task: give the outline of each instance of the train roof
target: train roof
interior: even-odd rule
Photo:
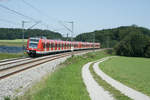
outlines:
[[[59,42],[66,43],[71,43],[71,41],[70,41],[56,40],[48,39],[45,37],[31,37],[28,39],[38,40],[42,39],[44,41]],[[86,42],[76,41],[72,41],[73,44],[79,43],[82,44],[94,44],[92,43],[94,42]],[[101,44],[99,43],[94,43],[95,44]]]

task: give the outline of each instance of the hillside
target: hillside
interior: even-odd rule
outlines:
[[[48,38],[49,39],[61,39],[62,37],[63,36],[59,33],[58,33],[51,31],[47,30],[35,29],[27,29],[29,30],[25,30],[25,37],[24,35],[25,39],[26,39],[30,37],[39,36],[44,36]],[[0,28],[0,40],[7,40],[18,39],[22,39],[22,29],[12,28]]]
[[[83,33],[79,35],[74,39],[78,41],[79,41],[83,40],[81,41],[85,41],[92,42],[93,40],[94,34],[95,32],[95,40],[96,42],[100,42],[102,45],[102,47],[113,47],[127,36],[132,33],[134,32],[135,33],[139,33],[144,34],[150,36],[150,30],[146,28],[142,27],[139,27],[135,25],[131,25],[133,26],[123,26],[116,28],[111,29],[95,30],[97,31],[87,33]]]

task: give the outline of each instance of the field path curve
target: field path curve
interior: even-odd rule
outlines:
[[[92,64],[92,62],[91,62],[87,63],[87,64],[83,66],[82,71],[82,77],[85,84],[88,92],[91,99],[92,100],[114,100],[114,98],[108,93],[110,92],[104,91],[104,89],[100,86],[98,84],[93,78],[89,70],[90,64]]]
[[[99,76],[108,83],[112,86],[120,91],[127,96],[135,100],[150,100],[150,97],[145,95],[146,94],[144,94],[133,89],[128,87],[121,83],[113,79],[107,75],[102,71],[101,70],[99,67],[99,64],[104,61],[108,59],[108,56],[107,58],[94,64],[93,68],[97,75]]]

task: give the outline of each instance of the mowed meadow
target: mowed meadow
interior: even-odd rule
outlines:
[[[18,58],[23,56],[23,54],[19,53],[15,54],[17,53],[0,53],[0,60],[9,59],[14,58]],[[26,56],[27,56],[27,55],[26,54]]]
[[[150,96],[150,59],[146,58],[129,57],[116,57],[109,59],[110,60],[104,62],[100,64],[100,68],[107,74],[116,80],[117,80],[126,85],[132,88],[141,92],[145,93],[145,94]]]
[[[23,43],[23,40],[21,39],[17,39],[13,40],[0,40],[0,46],[13,46],[22,47]],[[27,39],[24,39],[24,43],[26,46],[27,42]]]

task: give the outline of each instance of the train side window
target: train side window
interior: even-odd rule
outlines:
[[[59,46],[59,42],[57,45],[58,49],[60,45]]]
[[[49,48],[51,48],[51,41],[49,44]]]
[[[55,41],[54,46],[54,48],[57,48],[57,44],[58,45]]]
[[[56,47],[55,46],[55,43],[52,42],[51,47],[52,48]]]
[[[62,47],[62,43],[60,43],[60,49]]]
[[[59,44],[58,41],[56,47],[59,48]]]
[[[53,48],[53,43],[51,41],[51,48]]]
[[[43,48],[45,48],[45,43],[43,41],[42,45],[43,43]]]
[[[66,42],[65,44],[65,49],[66,47]]]
[[[46,44],[46,48],[49,48],[49,43],[47,42]]]
[[[57,48],[57,45],[59,44],[55,43],[54,47]]]

